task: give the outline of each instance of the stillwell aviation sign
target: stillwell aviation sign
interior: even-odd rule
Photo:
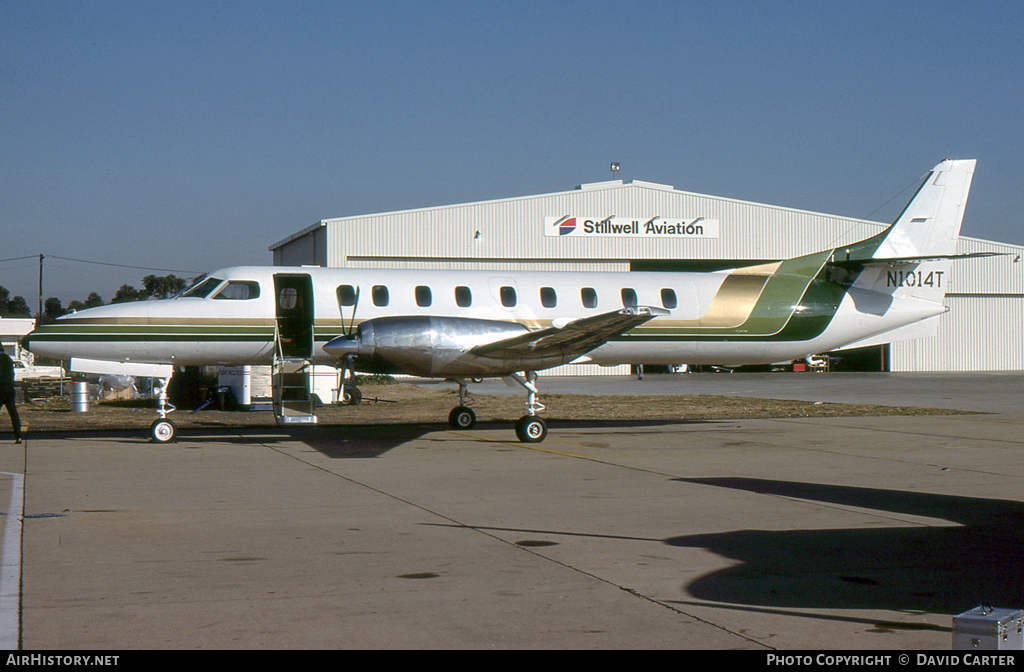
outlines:
[[[719,238],[719,220],[699,217],[694,219],[669,219],[654,217],[647,220],[621,217],[593,218],[568,215],[561,217],[544,217],[544,232],[546,236],[561,237],[567,236],[584,237],[615,237],[634,238],[657,237],[680,238]]]

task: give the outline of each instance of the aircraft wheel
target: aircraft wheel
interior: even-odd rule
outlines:
[[[341,400],[344,405],[350,405],[354,406],[359,404],[362,398],[361,391],[355,387],[344,387],[342,393]]]
[[[537,443],[541,442],[546,438],[547,432],[546,423],[540,417],[527,415],[520,418],[515,425],[516,434],[520,441],[526,443]]]
[[[451,428],[456,429],[470,429],[476,425],[476,417],[473,410],[464,406],[460,406],[453,409],[449,414],[448,421]]]
[[[161,443],[169,443],[174,441],[176,436],[176,428],[174,424],[171,420],[164,418],[155,420],[151,425],[150,430],[151,437],[154,442]]]

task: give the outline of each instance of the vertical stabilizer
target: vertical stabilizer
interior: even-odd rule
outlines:
[[[976,162],[972,160],[944,160],[933,169],[914,197],[888,231],[886,236],[872,256],[876,259],[891,259],[954,254]]]

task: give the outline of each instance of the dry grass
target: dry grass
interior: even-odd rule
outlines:
[[[701,395],[624,396],[545,394],[540,397],[547,408],[542,415],[546,420],[601,421],[691,421],[809,417],[897,416],[916,415],[950,415],[963,413],[955,410],[869,405],[858,405]],[[426,423],[445,423],[450,410],[459,403],[456,387],[420,387],[406,384],[390,385],[362,385],[363,402],[359,407],[323,406],[317,410],[320,425]],[[88,429],[145,429],[155,419],[154,402],[91,403],[88,413],[72,413],[67,398],[40,400],[18,406],[26,431],[62,431]],[[225,412],[207,409],[196,413],[179,409],[171,417],[179,427],[250,427],[275,426],[273,412]],[[493,395],[472,394],[472,406],[480,422],[512,422],[524,413],[525,395]],[[0,413],[0,432],[11,431],[6,413]]]

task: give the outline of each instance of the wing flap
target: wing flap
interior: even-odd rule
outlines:
[[[473,348],[470,352],[475,355],[496,358],[511,358],[525,355],[542,356],[549,354],[583,354],[602,345],[610,339],[645,323],[659,315],[669,315],[669,310],[647,306],[639,306],[615,311],[573,321],[563,326],[543,329]]]

